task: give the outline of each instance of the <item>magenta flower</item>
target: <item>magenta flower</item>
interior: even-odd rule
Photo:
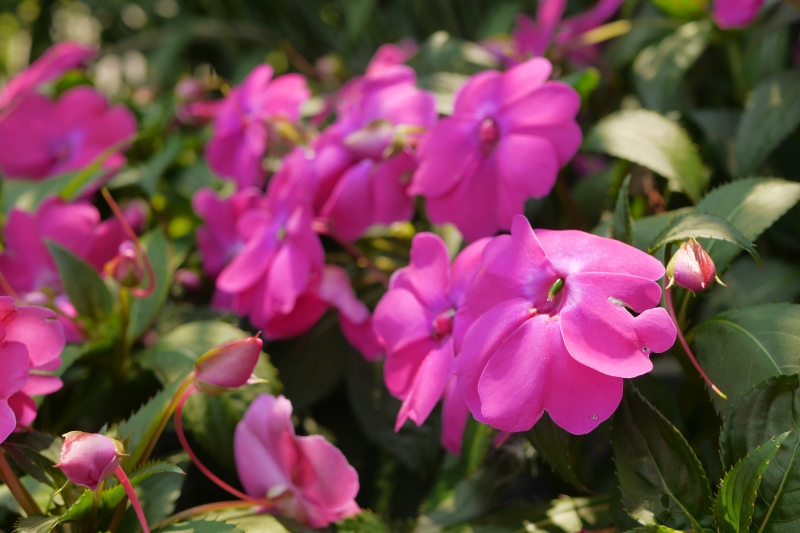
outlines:
[[[242,83],[230,92],[215,113],[213,124],[213,135],[206,148],[206,158],[211,169],[222,177],[235,181],[239,188],[262,184],[264,177],[262,161],[265,154],[270,130],[269,123],[281,120],[294,122],[298,119],[301,104],[311,96],[303,75],[289,74],[272,79],[273,71],[269,65],[259,65],[245,79]]]
[[[583,136],[574,118],[580,106],[580,98],[574,89],[561,82],[547,81],[553,67],[546,59],[534,58],[503,73],[487,70],[473,76],[457,93],[453,115],[442,120],[431,129],[423,140],[419,151],[420,165],[413,178],[410,193],[424,195],[429,216],[434,223],[453,222],[469,241],[494,234],[499,230],[509,230],[513,216],[522,213],[525,198],[546,196],[554,185],[559,169],[575,154]]]
[[[396,44],[388,43],[380,46],[371,59],[366,70],[365,77],[370,78],[378,76],[390,68],[404,63],[417,53],[418,47],[415,41],[411,39],[404,39]]]
[[[51,393],[61,388],[62,383],[59,378],[43,373],[56,370],[61,364],[60,356],[65,344],[64,332],[53,311],[40,307],[15,305],[13,298],[0,295],[0,360],[3,370],[0,380],[0,443],[19,425],[26,426],[32,422],[36,414],[36,402],[29,396]]]
[[[73,42],[62,42],[51,47],[45,53],[26,69],[15,76],[0,90],[0,118],[2,118],[2,111],[16,103],[39,86],[63,75],[69,70],[85,66],[98,53],[96,48]]]
[[[56,102],[38,94],[30,94],[16,105],[0,122],[0,171],[8,179],[20,178],[41,179],[85,168],[99,156],[113,147],[118,150],[104,160],[103,167],[114,171],[124,165],[126,157],[117,151],[123,149],[122,144],[136,133],[136,119],[125,106],[111,106],[103,95],[89,86],[79,86],[66,91]]]
[[[712,17],[719,27],[723,29],[743,28],[747,26],[753,21],[766,0],[714,0],[713,4]]]
[[[72,431],[64,434],[64,441],[60,454],[60,460],[56,467],[60,468],[66,477],[75,484],[96,491],[101,483],[113,474],[119,465],[120,459],[124,455],[124,448],[121,442],[101,434],[95,434],[78,431]]]
[[[482,250],[490,240],[486,239],[475,242],[462,251],[451,266],[447,249],[440,237],[430,233],[420,233],[413,238],[409,265],[393,273],[388,290],[375,309],[374,329],[386,347],[387,356],[384,368],[384,376],[389,391],[403,402],[395,427],[397,432],[409,417],[419,426],[424,422],[440,399],[444,396],[443,444],[452,454],[461,454],[461,437],[468,413],[466,408],[457,408],[464,403],[460,387],[453,383],[452,364],[461,348],[461,341],[470,322],[463,307],[466,287],[480,267]]]
[[[239,477],[247,493],[252,497],[276,499],[267,507],[269,511],[307,523],[313,527],[322,527],[359,513],[360,509],[354,500],[359,488],[358,474],[338,449],[319,435],[297,437],[291,421],[292,403],[282,396],[276,397],[265,394],[255,399],[236,428],[234,443],[235,458]]]
[[[370,225],[409,220],[414,212],[413,198],[407,192],[410,177],[416,167],[416,162],[410,146],[416,143],[422,132],[434,124],[437,118],[434,95],[416,88],[414,71],[404,66],[384,67],[380,74],[360,80],[357,93],[342,110],[339,120],[326,130],[314,145],[316,152],[315,167],[318,183],[314,203],[317,214],[329,223],[340,237],[346,240],[356,240]]]
[[[582,434],[592,430],[613,413],[622,397],[622,378],[633,378],[652,370],[649,353],[667,351],[675,341],[677,331],[666,310],[658,306],[662,290],[655,281],[664,275],[664,266],[656,259],[624,243],[576,231],[532,230],[524,216],[515,217],[510,235],[497,236],[484,250],[484,264],[466,292],[466,307],[475,320],[466,334],[454,366],[464,389],[464,398],[475,418],[498,429],[511,432],[529,430],[547,410],[554,422],[571,433]]]

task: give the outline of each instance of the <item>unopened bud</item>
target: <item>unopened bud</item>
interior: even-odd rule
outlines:
[[[205,95],[205,88],[199,80],[193,77],[189,76],[180,80],[174,88],[175,96],[181,101],[186,102],[191,102],[199,100]]]
[[[77,431],[73,431],[63,435],[64,439],[60,455],[60,460],[56,467],[60,468],[66,477],[75,484],[96,491],[102,481],[111,476],[119,465],[120,457],[124,456],[124,447],[120,441],[103,435]]]
[[[132,241],[125,241],[120,245],[118,255],[105,265],[105,271],[107,275],[111,277],[124,287],[135,287],[140,284],[144,276],[144,268],[138,256],[136,247]]]
[[[344,139],[343,143],[356,157],[377,160],[381,159],[384,153],[392,144],[395,138],[395,130],[391,123],[384,120],[380,120],[374,122],[363,128],[349,135]]]
[[[672,258],[667,266],[666,270],[668,281],[668,288],[675,284],[694,292],[707,288],[716,277],[716,270],[713,260],[696,239],[692,238],[682,244],[678,251]]]
[[[263,343],[259,337],[250,337],[243,339],[226,343],[212,349],[205,353],[195,363],[195,383],[201,392],[211,395],[219,395],[230,389],[238,388],[250,382],[253,371],[258,361]]]

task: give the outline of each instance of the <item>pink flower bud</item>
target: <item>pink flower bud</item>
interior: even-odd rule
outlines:
[[[716,271],[714,263],[709,255],[695,239],[692,238],[682,244],[678,251],[671,259],[666,269],[669,285],[676,284],[693,292],[707,288],[716,277]]]
[[[135,287],[140,284],[144,276],[144,268],[138,256],[135,244],[128,240],[120,244],[118,255],[105,265],[105,271],[107,275],[111,277],[124,287]]]
[[[240,387],[248,383],[256,366],[263,343],[259,337],[250,337],[243,339],[226,343],[204,353],[195,363],[196,384],[198,389],[206,394],[213,395],[220,395],[226,390]]]
[[[187,102],[199,101],[205,94],[205,88],[202,83],[194,77],[185,77],[178,82],[174,91],[177,98],[182,101]]]
[[[120,457],[124,456],[124,447],[120,441],[99,434],[95,434],[78,431],[73,431],[65,434],[59,462],[56,466],[60,468],[68,479],[75,484],[96,491],[102,481],[112,475],[119,465]]]

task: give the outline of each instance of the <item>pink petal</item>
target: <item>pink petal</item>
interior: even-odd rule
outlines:
[[[29,426],[35,419],[37,415],[38,409],[37,403],[34,399],[22,392],[18,392],[13,395],[7,400],[7,404],[13,412],[17,426]],[[5,402],[0,399],[0,406]],[[0,428],[3,427],[3,422],[0,422]]]
[[[339,313],[340,326],[345,339],[362,354],[367,361],[375,361],[381,358],[384,354],[385,350],[374,331],[372,318],[370,317],[359,323],[351,321],[348,317],[341,313]]]
[[[26,395],[33,396],[45,395],[50,394],[59,390],[63,387],[63,383],[61,379],[55,376],[47,375],[31,374],[26,385],[20,391]]]
[[[558,156],[559,167],[566,165],[575,155],[582,142],[582,133],[580,128],[574,120],[569,120],[556,125],[528,127],[523,131],[528,135],[540,137],[548,140],[552,143]]]
[[[562,31],[569,33],[576,36],[590,30],[598,27],[610,18],[621,6],[625,0],[599,0],[594,7],[578,15],[566,19],[561,23]]]
[[[340,267],[332,265],[326,265],[324,269],[321,282],[316,292],[319,298],[338,310],[345,318],[354,323],[362,323],[370,318],[370,311],[363,302],[359,300],[352,286],[347,271]]]
[[[0,444],[13,432],[16,427],[17,423],[14,411],[11,408],[7,399],[0,398]]]
[[[425,421],[443,394],[447,383],[451,375],[450,369],[455,356],[452,338],[427,354],[416,373],[413,384],[404,401],[398,415],[395,426],[395,432],[399,431],[408,417],[419,426]]]
[[[54,159],[50,152],[49,139],[54,113],[54,105],[48,98],[37,94],[30,94],[22,100],[0,120],[0,170],[6,178],[43,178],[51,174]]]
[[[390,290],[401,289],[409,291],[426,309],[433,318],[441,312],[445,311],[450,305],[449,294],[449,274],[450,264],[449,253],[442,239],[433,233],[421,232],[414,236],[411,246],[409,265],[396,271],[392,276],[390,283]]]
[[[461,251],[452,263],[450,277],[450,298],[456,307],[461,307],[464,301],[465,293],[469,284],[477,274],[483,262],[483,253],[487,245],[491,242],[491,238],[485,238],[474,242],[469,245]]]
[[[291,245],[285,244],[279,248],[270,265],[268,276],[268,287],[273,309],[281,313],[287,313],[291,311],[297,299],[307,289],[311,267],[311,262],[308,256],[301,250]]]
[[[373,216],[372,223],[385,224],[410,220],[414,213],[414,200],[407,192],[408,184],[417,165],[413,158],[408,151],[404,151],[376,165],[371,181],[371,192]]]
[[[441,442],[445,450],[454,455],[460,455],[461,453],[463,435],[470,413],[464,399],[462,386],[455,376],[452,376],[449,381],[445,390],[442,413],[442,431]]]
[[[224,268],[216,282],[218,288],[226,292],[233,293],[242,291],[250,287],[262,277],[270,266],[270,260],[274,252],[276,244],[274,237],[267,235],[268,227],[261,227],[260,234],[249,240],[243,249],[236,255],[228,266]]]
[[[652,370],[652,364],[648,357],[652,347],[645,345],[637,332],[638,317],[634,317],[619,302],[623,302],[639,313],[657,305],[661,297],[661,287],[656,283],[640,277],[624,274],[583,273],[567,276],[564,286],[564,302],[560,311],[562,332],[567,349],[576,361],[610,376],[632,378]],[[675,329],[666,313],[645,317],[646,325],[644,330],[649,341],[656,340],[659,347],[675,340]],[[661,335],[652,330],[660,326]]]
[[[574,121],[581,104],[580,97],[575,89],[562,82],[553,81],[547,83],[504,107],[502,111],[504,121],[513,133],[525,132],[526,128],[557,125],[567,121]]]
[[[298,121],[301,104],[309,99],[311,94],[305,77],[299,74],[286,74],[273,79],[264,92],[264,100],[263,113],[270,117],[280,117],[293,122]]]
[[[430,339],[433,331],[433,321],[436,316],[412,293],[405,289],[396,288],[391,290],[386,293],[376,307],[374,314],[374,327],[376,331],[385,342],[389,352],[396,352],[417,341]]]
[[[321,215],[328,218],[340,236],[344,239],[350,241],[356,240],[373,222],[374,209],[370,192],[371,186],[370,182],[374,164],[371,160],[365,159],[348,169],[341,177],[322,210]]]
[[[319,435],[298,437],[296,441],[301,457],[294,475],[296,485],[302,490],[304,498],[313,502],[317,505],[330,510],[334,510],[345,506],[354,499],[359,489],[358,475],[339,449]]]
[[[471,119],[479,121],[496,113],[501,103],[501,92],[504,84],[501,80],[501,74],[494,70],[485,70],[474,75],[457,91],[455,98],[453,116],[464,119]]]
[[[0,348],[0,366],[4,370],[0,375],[0,399],[6,399],[23,388],[28,381],[29,361],[29,352],[25,345],[19,342],[4,342]]]
[[[555,184],[559,167],[558,160],[552,144],[547,140],[539,137],[519,134],[510,134],[502,138],[496,149],[496,159],[498,171],[506,186],[514,191],[519,196],[520,210],[515,214],[522,214],[522,204],[527,197],[541,198],[547,195]]]
[[[740,28],[745,27],[750,24],[757,15],[759,11],[764,4],[766,0],[713,0],[713,8],[712,17],[719,27],[723,29]]]
[[[408,192],[427,197],[438,197],[447,193],[464,181],[480,156],[477,133],[478,121],[453,117],[449,117],[441,120],[428,131],[422,142],[418,153],[420,164],[413,176]]]
[[[17,308],[10,321],[4,321],[6,332],[5,341],[16,341],[24,344],[27,348],[32,368],[38,368],[47,364],[54,359],[58,359],[65,345],[64,333],[61,324],[54,320],[56,313],[43,307],[25,307]]]
[[[267,339],[276,340],[294,337],[306,332],[320,319],[328,309],[328,305],[313,294],[306,293],[298,297],[291,312],[287,314],[272,313],[267,319],[257,314],[251,315],[250,320],[254,327],[262,328]]]
[[[437,349],[439,343],[429,339],[423,339],[406,345],[401,349],[387,352],[386,360],[383,367],[384,379],[388,389],[396,398],[405,399],[412,387],[421,365],[431,351]]]
[[[546,58],[536,57],[513,67],[503,74],[500,82],[501,98],[500,102],[503,108],[512,104],[542,86],[549,77],[552,71],[552,65]],[[553,0],[544,0],[540,5],[540,9],[548,3],[547,9],[553,4]],[[560,9],[563,13],[564,0],[555,0],[556,3],[561,3]],[[559,7],[554,5],[556,12],[552,13],[560,19],[560,13],[557,13]],[[551,37],[547,36],[548,42]]]

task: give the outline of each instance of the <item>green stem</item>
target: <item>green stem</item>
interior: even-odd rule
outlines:
[[[129,290],[125,287],[120,287],[119,296],[121,311],[120,310],[121,322],[121,336],[119,354],[117,364],[117,369],[120,375],[124,375],[125,369],[127,363],[130,350],[129,336],[130,314],[130,307],[131,303]]]
[[[744,103],[748,85],[744,70],[744,64],[742,51],[739,44],[734,36],[726,36],[725,43],[725,48],[735,87],[737,100]]]
[[[38,505],[13,471],[6,458],[4,451],[0,451],[0,478],[8,487],[10,491],[23,510],[28,516],[39,515],[43,514]]]

